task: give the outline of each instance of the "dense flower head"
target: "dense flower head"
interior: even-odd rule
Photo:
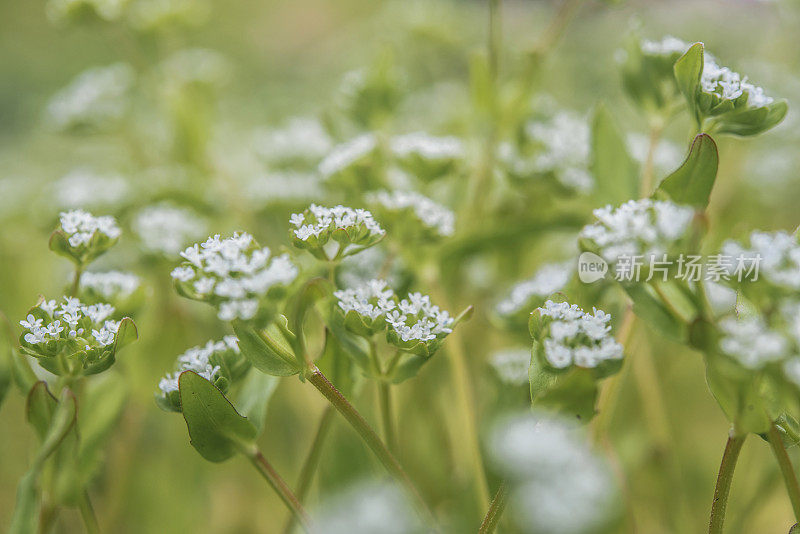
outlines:
[[[794,290],[800,289],[800,245],[796,236],[783,231],[769,232],[754,231],[750,235],[750,243],[748,247],[734,241],[727,241],[722,248],[722,254],[734,260],[730,270],[736,270],[740,258],[751,264],[758,262],[758,276],[763,278],[773,285],[783,289]]]
[[[261,129],[255,132],[253,136],[254,147],[257,154],[270,164],[285,164],[297,162],[316,162],[322,159],[332,148],[332,140],[322,125],[317,119],[304,117],[296,117],[289,120],[284,127],[276,129]]]
[[[354,209],[340,205],[330,208],[312,204],[303,212],[293,214],[290,219],[290,233],[295,246],[307,250],[316,257],[324,260],[341,257],[355,253],[375,244],[383,238],[385,233],[369,211],[362,209]]]
[[[714,95],[722,100],[737,100],[744,95],[746,106],[755,108],[767,106],[774,101],[772,97],[767,96],[762,88],[751,83],[746,76],[742,76],[727,67],[718,65],[716,59],[709,54],[705,54],[703,70],[700,83],[701,90],[706,93]]]
[[[62,131],[73,130],[96,130],[105,128],[116,123],[126,114],[129,104],[127,96],[134,82],[134,71],[128,64],[118,63],[105,67],[96,67],[83,72],[66,87],[57,93],[50,101],[47,108],[48,117],[55,128]]]
[[[54,197],[58,205],[63,208],[103,208],[117,206],[123,203],[129,196],[131,188],[125,177],[117,173],[100,173],[87,168],[76,168],[64,175],[53,184]]]
[[[782,360],[786,357],[789,350],[789,345],[785,336],[781,333],[768,327],[764,320],[757,316],[738,319],[734,317],[729,317],[719,322],[721,337],[719,345],[721,351],[734,359],[747,369],[760,369],[770,363]]]
[[[63,297],[62,301],[42,299],[19,324],[23,327],[24,331],[20,338],[21,349],[24,353],[38,358],[42,366],[48,370],[57,374],[69,374],[78,371],[92,373],[104,370],[114,362],[114,353],[118,348],[118,335],[126,337],[127,332],[122,333],[122,325],[132,324],[128,318],[118,322],[111,318],[115,311],[114,307],[105,303],[87,305],[74,297]],[[69,368],[63,368],[63,364],[57,358],[61,355],[65,356]]]
[[[597,222],[584,227],[579,236],[586,241],[589,249],[595,251],[612,265],[621,257],[643,256],[648,257],[673,252],[678,242],[687,236],[694,213],[693,208],[666,201],[644,199],[629,201],[616,208],[609,206],[593,210]]]
[[[521,312],[530,313],[534,301],[545,298],[563,289],[571,278],[573,262],[569,262],[545,264],[537,270],[532,277],[516,284],[511,290],[509,295],[497,304],[495,310],[500,316],[507,317]]]
[[[121,231],[115,219],[110,216],[95,216],[83,210],[72,210],[60,213],[60,225],[51,238],[51,248],[57,252],[68,257],[79,264],[85,264],[92,260],[106,251],[116,243],[121,235]]]
[[[565,302],[554,302],[548,299],[543,306],[537,309],[540,322],[536,340],[541,346],[541,353],[547,363],[554,368],[563,369],[574,365],[583,368],[595,368],[609,361],[619,360],[623,359],[623,346],[612,337],[610,324],[611,316],[601,310],[594,308],[592,313],[586,313],[579,306]]]
[[[224,393],[233,382],[244,376],[249,369],[249,363],[241,354],[238,343],[238,339],[234,336],[224,336],[222,340],[218,341],[209,340],[205,345],[192,347],[176,358],[175,372],[166,374],[159,382],[158,387],[160,391],[158,398],[159,405],[166,409],[176,411],[180,411],[179,382],[180,374],[186,371],[193,371],[212,383]]]
[[[367,337],[379,332],[385,331],[388,342],[403,350],[427,356],[433,354],[445,337],[452,332],[455,321],[448,312],[431,303],[430,297],[417,292],[408,294],[406,298],[400,299],[384,280],[372,279],[354,288],[336,291],[337,305],[344,314],[346,327],[353,332]]]
[[[600,457],[594,454],[573,425],[549,415],[538,413],[528,413],[504,418],[498,422],[489,437],[488,450],[490,457],[498,472],[509,482],[509,517],[522,532],[529,533],[556,532],[564,534],[576,534],[596,531],[615,516],[615,502],[617,490],[610,471]]]
[[[218,318],[225,321],[257,319],[263,321],[269,320],[275,300],[283,296],[286,286],[296,279],[298,271],[286,253],[272,258],[269,247],[259,247],[251,235],[246,233],[234,233],[232,237],[224,239],[217,235],[208,238],[205,242],[189,247],[180,254],[186,261],[172,271],[171,275],[179,292],[186,297],[210,303],[217,309]]]
[[[516,386],[527,385],[529,381],[529,369],[531,358],[531,352],[530,348],[510,348],[500,350],[492,354],[489,360],[491,366],[501,381],[506,384]]]
[[[413,191],[380,191],[368,196],[368,201],[378,205],[385,211],[397,213],[408,213],[414,218],[418,225],[421,224],[427,232],[439,237],[447,237],[453,235],[455,228],[455,215],[451,210],[423,195]],[[398,221],[398,223],[408,225],[409,221],[406,219]]]
[[[131,225],[134,232],[139,239],[144,250],[152,254],[158,254],[170,257],[180,252],[190,243],[207,235],[207,221],[192,210],[188,208],[175,205],[168,202],[162,202],[142,208],[134,215]]]

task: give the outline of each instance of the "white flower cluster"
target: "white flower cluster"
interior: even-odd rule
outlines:
[[[361,226],[367,231],[370,237],[384,236],[385,232],[375,220],[369,211],[362,209],[355,209],[339,205],[332,208],[311,204],[307,210],[308,216],[304,213],[291,214],[290,223],[295,228],[293,232],[296,238],[302,241],[306,241],[313,236],[318,238],[325,234],[334,232],[338,230],[343,230],[349,234],[357,235]]]
[[[573,261],[569,262],[546,264],[539,268],[532,277],[517,284],[513,287],[508,297],[498,303],[495,309],[500,316],[509,316],[524,310],[533,298],[545,298],[564,288],[570,279],[572,274]]]
[[[131,296],[140,286],[140,278],[133,273],[117,271],[109,271],[107,272],[86,272],[81,275],[80,280],[80,288],[83,290],[90,290],[106,300],[119,299],[125,299]]]
[[[259,248],[249,233],[234,233],[231,238],[221,239],[220,234],[211,237],[201,244],[195,244],[180,254],[187,261],[172,271],[171,276],[177,281],[190,287],[188,293],[195,295],[200,300],[206,300],[217,306],[219,319],[227,321],[239,318],[246,320],[254,318],[259,308],[260,301],[273,287],[290,284],[299,273],[286,254],[272,258],[268,247]]]
[[[60,228],[64,233],[71,247],[77,248],[83,245],[87,245],[97,233],[101,234],[112,240],[116,239],[121,235],[121,231],[114,218],[110,216],[104,216],[96,217],[86,211],[80,210],[73,210],[60,213]]]
[[[210,359],[216,354],[232,351],[236,354],[240,353],[238,339],[234,336],[226,336],[220,341],[208,341],[205,346],[198,346],[190,348],[177,358],[177,368],[175,372],[167,375],[161,379],[158,385],[159,389],[165,394],[179,390],[179,376],[185,371],[193,371],[212,383],[218,376],[221,370],[220,365],[212,365]]]
[[[753,107],[762,107],[767,106],[773,102],[773,98],[766,95],[762,87],[756,86],[749,82],[746,76],[742,77],[739,73],[733,71],[727,67],[718,65],[715,58],[709,54],[704,55],[704,67],[700,82],[701,88],[704,92],[717,95],[724,100],[735,100],[747,93],[747,105]]]
[[[352,311],[366,319],[371,323],[382,317],[396,338],[405,343],[418,341],[427,342],[442,338],[451,333],[454,320],[448,312],[431,303],[430,297],[417,292],[409,294],[406,299],[399,300],[392,289],[382,280],[372,279],[354,288],[336,291],[334,295],[339,299],[338,305],[346,313]]]
[[[641,40],[641,49],[643,53],[654,55],[672,56],[674,54],[678,54],[682,55],[690,48],[691,44],[672,36],[667,35],[659,41],[647,40]]]
[[[129,196],[131,188],[128,182],[122,175],[115,173],[102,174],[86,168],[78,168],[69,172],[56,181],[53,188],[58,205],[67,208],[84,208],[117,206]]]
[[[253,140],[256,152],[268,162],[303,161],[317,161],[324,157],[332,148],[332,141],[320,122],[313,118],[297,117],[291,119],[285,127],[278,129],[261,129],[254,133]]]
[[[787,354],[789,348],[786,338],[781,334],[769,328],[760,317],[753,317],[738,319],[734,317],[729,317],[719,322],[719,327],[723,336],[719,342],[720,349],[726,354],[737,360],[740,364],[749,369],[760,369],[769,363],[782,360]]]
[[[668,253],[674,242],[685,236],[695,213],[691,207],[678,205],[668,201],[656,201],[649,199],[629,201],[616,208],[609,206],[593,210],[598,222],[585,226],[580,233],[580,237],[591,241],[598,247],[600,256],[613,265],[619,257],[640,255],[649,256]]]
[[[405,158],[411,156],[417,156],[424,159],[435,160],[449,160],[463,157],[465,151],[462,141],[456,137],[450,136],[441,137],[433,136],[423,132],[416,132],[393,137],[390,142],[390,147],[395,156],[401,158]]]
[[[387,288],[387,282],[383,280],[372,279],[354,288],[334,291],[334,296],[339,300],[338,305],[345,313],[352,311],[373,321],[397,307],[395,294],[391,288]]]
[[[531,352],[530,348],[512,348],[497,351],[491,355],[489,362],[492,367],[502,382],[510,385],[519,386],[528,384],[529,380],[529,376],[528,372],[531,360]]]
[[[207,235],[207,221],[188,208],[177,206],[167,202],[163,202],[146,207],[137,212],[132,221],[132,229],[140,240],[144,249],[148,252],[168,256],[177,254],[190,243]]]
[[[601,310],[594,308],[592,314],[587,313],[577,306],[562,302],[558,303],[548,300],[543,307],[538,308],[541,318],[547,318],[547,333],[541,341],[545,358],[552,367],[562,369],[574,365],[585,368],[593,368],[608,360],[620,360],[623,356],[623,346],[612,337],[610,324],[611,316]]]
[[[115,311],[114,307],[104,303],[89,305],[84,305],[78,298],[64,297],[64,302],[59,304],[54,300],[40,302],[38,307],[45,312],[53,320],[45,323],[43,318],[38,318],[33,314],[28,314],[25,320],[20,321],[20,325],[27,331],[22,338],[30,345],[43,345],[52,340],[61,340],[81,338],[88,342],[85,346],[86,350],[90,350],[94,346],[105,347],[114,343],[120,322],[108,319]]]
[[[323,177],[328,178],[367,158],[377,147],[377,138],[372,134],[364,134],[345,143],[335,146],[320,163],[318,169],[320,173]]]
[[[722,248],[722,254],[736,259],[741,257],[749,261],[758,261],[759,275],[771,283],[781,287],[793,290],[800,290],[800,244],[796,237],[783,231],[771,232],[763,232],[755,231],[750,234],[750,247],[745,247],[734,241],[727,241]],[[731,272],[737,265],[731,265]]]
[[[538,153],[533,162],[535,170],[542,172],[555,172],[557,179],[565,186],[583,192],[591,190],[594,184],[592,176],[587,172],[590,152],[590,131],[586,120],[565,112],[559,112],[547,121],[530,122],[526,126],[525,130],[528,137],[542,147],[542,152]]]
[[[65,130],[82,127],[99,128],[122,118],[128,109],[127,95],[134,81],[134,71],[128,64],[118,63],[105,67],[98,67],[87,70],[54,96],[48,104],[47,112],[56,129]]]
[[[614,517],[617,490],[610,471],[602,459],[591,451],[575,427],[550,415],[527,413],[500,420],[490,435],[488,446],[490,457],[509,483],[509,515],[521,532],[534,534],[540,533],[578,534],[597,531]]]
[[[409,294],[407,299],[400,300],[396,309],[389,312],[385,319],[402,342],[418,341],[425,342],[442,338],[451,333],[454,320],[446,310],[442,310],[437,306],[432,304],[429,296],[417,292]]]
[[[445,237],[454,235],[455,215],[451,210],[437,203],[425,196],[413,191],[380,191],[368,196],[368,201],[376,203],[391,211],[411,210],[419,221],[425,226],[433,230],[440,236]]]

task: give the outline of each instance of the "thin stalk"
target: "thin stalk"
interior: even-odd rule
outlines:
[[[654,177],[654,163],[655,153],[658,146],[663,128],[660,123],[654,123],[650,128],[647,152],[643,167],[640,195],[643,198],[650,196],[653,187]]]
[[[495,530],[506,505],[507,499],[507,490],[505,480],[500,485],[480,526],[479,530],[479,534],[492,534]]]
[[[310,521],[302,505],[283,479],[279,475],[265,458],[259,450],[255,448],[245,452],[245,454],[257,470],[276,492],[306,532],[309,532]]]
[[[500,55],[502,48],[501,4],[501,0],[489,0],[489,16],[488,39],[487,45],[489,60],[490,73],[495,87],[498,78],[500,59]]]
[[[780,468],[792,506],[796,521],[800,521],[800,487],[794,470],[777,427],[773,423],[767,435],[771,448]]]
[[[393,406],[391,394],[391,384],[385,380],[378,380],[378,392],[384,439],[390,451],[397,453],[396,435],[394,431],[394,427]]]
[[[75,271],[73,283],[71,289],[70,296],[74,297],[78,295],[79,288],[81,276],[82,276],[83,268],[82,266],[78,266]]]
[[[309,364],[305,372],[305,378],[320,391],[325,398],[340,412],[391,475],[404,485],[408,493],[414,500],[421,515],[434,525],[434,516],[410,479],[394,456],[363,417],[335,387],[315,365]]]
[[[100,530],[88,492],[84,490],[83,494],[80,500],[79,505],[80,513],[85,526],[86,532],[89,534],[99,534]]]
[[[335,412],[332,406],[328,405],[325,409],[321,418],[313,441],[310,449],[302,466],[295,493],[299,502],[303,503],[310,489],[313,478],[318,466],[323,446],[329,431]],[[284,529],[284,534],[290,534],[296,524],[296,518],[291,514]]]
[[[722,459],[715,488],[714,497],[711,510],[709,526],[709,534],[722,534],[726,508],[734,473],[735,468],[741,449],[747,435],[735,435],[732,431],[728,438]]]

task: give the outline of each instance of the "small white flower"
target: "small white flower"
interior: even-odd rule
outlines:
[[[455,227],[455,215],[451,210],[418,193],[411,191],[380,191],[368,196],[368,202],[376,203],[391,211],[410,210],[423,225],[431,229],[440,236],[445,237],[453,235]]]
[[[733,358],[746,368],[755,370],[760,369],[769,363],[784,359],[788,354],[789,347],[786,338],[779,332],[769,329],[762,319],[758,317],[740,319],[729,317],[719,322],[719,327],[723,335],[719,342],[720,349],[726,354]]]
[[[506,349],[495,352],[490,358],[489,362],[502,382],[512,385],[523,385],[528,384],[529,379],[528,370],[530,365],[531,355],[530,348],[520,348],[516,349]]]
[[[80,279],[80,287],[84,290],[90,290],[105,300],[124,299],[130,297],[139,287],[141,282],[138,276],[132,273],[117,271],[109,271],[107,272],[87,272],[83,273]]]
[[[545,318],[546,333],[541,341],[545,358],[549,364],[556,368],[561,369],[574,365],[585,368],[593,368],[608,360],[618,360],[623,358],[623,347],[612,337],[609,323],[612,317],[603,311],[595,308],[591,314],[585,312],[576,305],[563,302],[558,303],[548,300],[543,307],[538,308],[540,317]]]
[[[70,246],[77,249],[88,244],[98,234],[105,236],[108,240],[115,240],[121,235],[121,231],[114,218],[109,216],[104,216],[96,217],[86,211],[80,210],[73,210],[60,213],[60,226],[61,230],[67,238]]]
[[[517,284],[513,287],[508,297],[498,303],[496,307],[496,312],[502,316],[508,316],[521,311],[531,312],[531,308],[524,309],[534,298],[545,298],[561,290],[565,287],[574,271],[573,262],[546,264],[539,268],[532,277]]]
[[[800,290],[800,246],[796,237],[783,231],[773,232],[761,232],[757,231],[750,234],[750,247],[745,247],[734,241],[727,241],[722,248],[722,254],[734,259],[732,269],[736,268],[740,257],[745,262],[744,267],[748,268],[752,265],[758,264],[758,275],[773,284],[791,290]]]

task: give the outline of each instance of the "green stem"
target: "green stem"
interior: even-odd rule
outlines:
[[[786,487],[793,509],[796,521],[800,521],[800,487],[794,470],[777,427],[773,423],[768,433],[768,439],[783,476]]]
[[[503,481],[499,487],[481,524],[479,530],[479,534],[492,534],[495,530],[506,505],[507,499],[507,490],[505,481]]]
[[[747,434],[741,436],[735,435],[731,432],[726,444],[718,474],[710,516],[709,529],[709,534],[722,534],[726,508],[734,473],[735,468],[741,449]]]
[[[655,123],[651,125],[650,130],[647,152],[643,167],[640,195],[643,198],[650,196],[653,187],[654,177],[654,161],[655,155],[661,135],[663,129],[661,123]]]
[[[80,283],[81,275],[82,277],[83,267],[81,266],[77,266],[75,271],[73,283],[70,294],[70,296],[76,297],[78,294]]]
[[[314,364],[309,364],[305,372],[305,378],[320,391],[325,398],[340,412],[391,475],[404,485],[408,493],[414,500],[421,515],[426,519],[434,523],[434,516],[412,482],[396,459],[363,417],[335,387]]]
[[[378,391],[384,439],[391,452],[397,453],[396,435],[394,431],[392,402],[391,393],[391,384],[385,380],[378,380]]]
[[[258,449],[254,448],[252,450],[244,452],[253,465],[276,492],[306,532],[309,531],[310,522],[306,513],[302,505],[283,479],[279,475],[264,457]]]
[[[80,513],[85,526],[86,532],[89,534],[99,534],[100,530],[88,492],[85,489],[79,503]]]
[[[307,456],[302,466],[295,493],[299,502],[303,503],[308,493],[320,460],[322,449],[330,428],[335,412],[332,406],[328,405],[325,409],[321,418],[313,441]],[[290,534],[296,523],[296,518],[291,514],[284,529],[284,534]]]

